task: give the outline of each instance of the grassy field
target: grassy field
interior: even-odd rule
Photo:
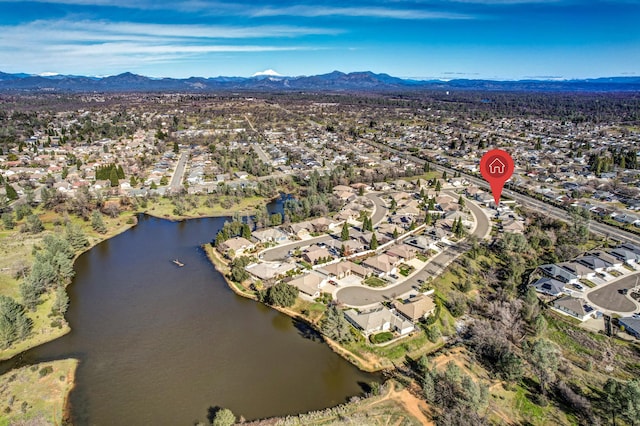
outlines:
[[[14,370],[0,377],[0,426],[24,424],[35,425],[53,424],[57,425],[62,424],[64,407],[67,396],[73,385],[77,359],[65,359],[24,367]]]
[[[239,203],[233,204],[231,208],[224,208],[220,203],[224,202],[226,196],[216,197],[217,202],[211,207],[207,207],[200,199],[196,207],[192,207],[185,203],[186,208],[182,215],[176,215],[174,212],[175,206],[171,200],[167,198],[161,197],[154,201],[150,200],[147,207],[144,212],[153,216],[164,218],[179,219],[216,216],[228,216],[236,212],[243,214],[253,214],[256,208],[264,206],[269,200],[262,197],[252,197],[239,199]]]

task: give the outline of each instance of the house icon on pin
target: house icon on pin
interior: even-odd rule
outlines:
[[[500,175],[504,173],[505,171],[506,166],[499,158],[495,158],[489,165],[489,170],[491,175]]]

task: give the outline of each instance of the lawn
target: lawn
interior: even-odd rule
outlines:
[[[371,287],[383,287],[387,285],[387,282],[377,277],[372,276],[364,280],[363,283]]]

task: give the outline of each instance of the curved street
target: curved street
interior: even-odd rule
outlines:
[[[396,285],[381,289],[377,289],[360,286],[356,286],[340,288],[335,294],[336,300],[340,303],[355,307],[365,307],[375,303],[394,299],[420,285],[418,280],[425,280],[430,277],[434,277],[440,274],[444,269],[449,264],[468,249],[466,242],[454,246],[450,246],[430,260],[424,268],[406,280]],[[488,237],[491,228],[489,219],[479,206],[471,202],[466,203],[475,218],[476,222],[476,226],[472,233],[480,239]]]
[[[319,243],[326,243],[336,238],[331,235],[324,235],[319,237],[298,241],[291,243],[264,250],[260,255],[260,258],[265,261],[283,261],[291,250]],[[372,221],[374,226],[378,224],[383,220],[387,213],[387,208],[385,202],[375,193],[369,193],[364,195],[371,200],[375,205],[372,217]]]
[[[628,296],[623,294],[618,290],[627,289],[629,290],[636,287],[640,273],[635,273],[623,277],[603,286],[591,290],[587,293],[586,297],[591,303],[604,310],[622,314],[629,314],[633,313],[640,308],[640,304],[634,301]]]

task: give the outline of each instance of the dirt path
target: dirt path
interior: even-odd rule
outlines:
[[[414,396],[408,389],[404,388],[401,390],[397,390],[395,382],[390,381],[389,384],[390,388],[382,398],[375,401],[370,406],[376,405],[388,400],[392,400],[402,405],[405,410],[419,421],[422,425],[429,426],[435,426],[435,423],[424,414],[430,411],[428,404],[424,401]]]

